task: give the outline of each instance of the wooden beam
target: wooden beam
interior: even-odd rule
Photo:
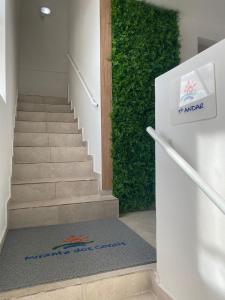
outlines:
[[[100,0],[100,19],[101,41],[101,116],[102,122],[101,126],[102,134],[102,190],[112,190],[112,170],[111,147],[111,132],[112,130],[110,114],[112,110],[112,66],[110,61],[112,49],[111,19],[111,0]]]

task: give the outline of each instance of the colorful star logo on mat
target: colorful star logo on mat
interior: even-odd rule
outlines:
[[[56,246],[52,249],[55,250],[61,248],[66,249],[64,250],[71,248],[81,246],[85,246],[89,244],[95,242],[93,241],[89,241],[89,240],[88,236],[84,235],[80,235],[82,236],[70,236],[64,240],[64,244],[58,245],[60,246]]]

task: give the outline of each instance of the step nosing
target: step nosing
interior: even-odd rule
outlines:
[[[23,185],[40,184],[49,183],[66,182],[78,182],[85,181],[83,182],[90,181],[96,181],[98,180],[96,177],[92,176],[88,177],[79,177],[63,178],[45,178],[41,179],[25,180],[12,180],[12,185]]]
[[[50,106],[48,105],[56,106],[54,105],[62,106],[66,106],[70,107],[70,104],[59,104],[45,103],[39,103],[25,102],[17,101],[20,103],[26,104],[29,105],[41,105]]]
[[[42,122],[47,123],[45,122],[50,123],[55,123],[58,122],[56,123],[70,124],[75,122],[67,121],[69,122],[63,121],[38,121],[24,120],[19,120],[17,117],[16,122],[22,121],[20,122],[30,122],[34,123],[38,122]],[[73,121],[77,122],[76,119]]]
[[[93,195],[72,197],[70,198],[63,198],[48,200],[48,202],[45,202],[45,200],[41,200],[34,202],[36,201],[26,202],[18,202],[11,200],[11,202],[9,206],[9,210],[20,210],[40,208],[44,207],[48,207],[67,206],[76,204],[93,203],[97,203],[101,202],[102,203],[112,201],[117,201],[117,199],[112,196],[102,196],[98,194],[94,195],[93,193]]]
[[[78,136],[76,135],[81,135],[81,133],[59,133],[43,132],[36,132],[38,133],[32,132],[14,132],[18,135],[20,135],[24,134],[29,135],[27,134],[32,135],[34,134],[39,135],[61,135],[59,136],[65,135],[69,135],[74,136],[72,135]]]
[[[30,123],[36,123],[40,124],[41,122],[41,124],[46,123],[60,123],[58,124],[63,123],[63,124],[65,123],[69,124],[73,124],[78,121],[77,120],[76,118],[74,121],[75,122],[70,122],[56,121],[30,121],[18,120],[15,122],[21,122],[25,123],[23,122]]]
[[[34,165],[39,165],[54,164],[71,164],[71,162],[69,161],[64,161],[66,162],[61,161],[57,162],[58,161],[54,162],[48,162],[50,163],[46,162],[36,162],[30,164]],[[91,161],[89,161],[89,160],[87,161],[75,161],[74,164],[80,163],[83,164]],[[15,166],[17,165],[21,165],[21,163],[17,164],[17,163],[12,164]],[[30,163],[22,163],[25,165],[29,165]]]
[[[16,159],[14,165],[29,165],[40,164],[44,163],[48,164],[55,163],[78,163],[87,162],[91,161],[87,159],[79,160],[81,159],[76,160],[72,159],[74,160],[58,161],[43,161],[45,162],[41,161],[40,162],[36,161],[17,161]]]
[[[23,112],[28,113],[39,113],[54,114],[73,114],[72,110],[71,112],[57,112],[43,111],[37,111],[29,110],[31,111],[21,110],[17,110],[17,112],[21,112],[25,113]]]
[[[43,111],[31,111],[17,110],[17,112],[28,113],[34,113],[41,114],[39,113],[46,114],[73,114],[73,111],[67,112],[57,112]]]
[[[45,149],[51,148],[55,149],[53,148],[59,149],[57,148],[64,149],[87,149],[83,146],[14,146],[14,148],[33,148],[40,149],[44,148]]]
[[[83,147],[82,145],[72,146],[48,146],[44,147],[40,146],[33,146],[35,145],[26,146],[28,145],[24,146],[18,146],[14,145],[14,148],[29,148],[27,149],[32,148],[58,148],[56,149],[61,148],[69,148],[73,147],[75,148],[79,148]]]
[[[47,135],[45,134],[52,135],[68,135],[66,136],[71,135],[78,135],[82,134],[78,132],[76,133],[77,132],[71,133],[64,132],[66,133],[58,132],[33,132],[35,131],[31,132],[27,132],[15,131],[15,134],[42,134]]]
[[[35,102],[37,103],[30,101],[18,100],[18,103],[21,104],[37,105],[46,105],[61,106],[70,106],[70,103],[69,105],[67,101],[65,104],[61,103],[41,103]]]

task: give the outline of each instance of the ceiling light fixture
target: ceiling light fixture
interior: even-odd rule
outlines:
[[[41,15],[44,16],[51,15],[51,9],[48,7],[41,7],[40,10]]]

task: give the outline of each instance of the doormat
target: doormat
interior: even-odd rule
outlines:
[[[72,279],[120,269],[148,264],[156,262],[156,250],[152,247],[138,235],[123,223],[115,219],[113,220],[105,220],[84,222],[72,224],[13,230],[9,231],[0,258],[0,292],[21,288],[25,288],[47,283],[50,283]]]

